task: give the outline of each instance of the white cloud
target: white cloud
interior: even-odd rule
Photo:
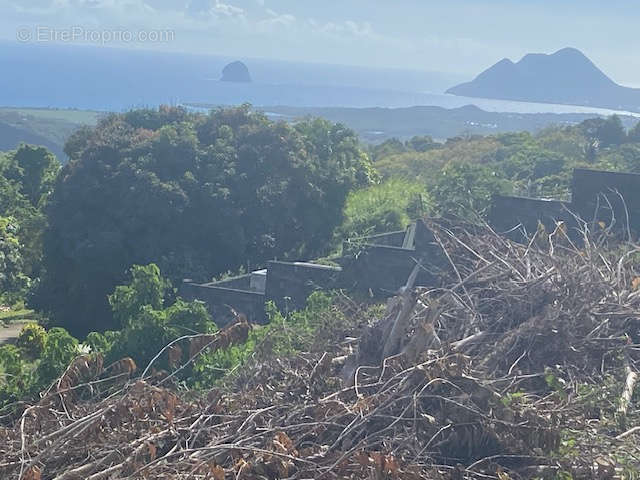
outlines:
[[[271,34],[275,32],[283,33],[284,30],[292,28],[296,25],[296,17],[291,14],[280,14],[270,9],[266,9],[265,12],[268,18],[263,18],[256,21],[255,26],[255,31],[262,34]]]
[[[81,26],[98,29],[123,28],[134,30],[153,29],[174,31],[175,35],[173,42],[154,45],[126,45],[131,47],[169,49],[173,50],[250,56],[277,57],[288,60],[308,60],[321,62],[386,64],[396,66],[404,60],[417,61],[428,59],[437,68],[450,63],[450,58],[458,58],[471,64],[486,55],[486,45],[463,36],[431,34],[394,28],[386,32],[384,19],[372,17],[343,8],[311,9],[296,3],[285,9],[274,6],[285,3],[273,0],[13,0],[0,0],[0,32],[11,40],[18,26],[43,25],[62,28]]]
[[[312,23],[316,28],[318,32],[327,34],[333,36],[341,37],[345,36],[362,37],[370,37],[374,36],[374,31],[372,25],[368,22],[358,22],[350,20],[339,22],[328,22],[322,25],[318,25],[315,21]]]

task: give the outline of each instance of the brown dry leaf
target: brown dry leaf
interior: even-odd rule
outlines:
[[[356,403],[353,408],[354,411],[361,414],[364,414],[370,411],[373,405],[373,402],[371,398],[364,397],[359,399]]]
[[[640,277],[634,277],[631,283],[632,289],[633,291],[637,291],[640,287]]]
[[[189,358],[193,358],[204,350],[213,351],[226,348],[234,344],[242,343],[247,340],[250,327],[246,320],[232,325],[212,335],[203,335],[191,339],[189,347]]]
[[[191,339],[189,343],[189,356],[191,359],[201,353],[204,349],[214,347],[216,343],[218,337],[215,335],[205,335],[197,337]]]
[[[23,476],[21,480],[41,480],[41,469],[37,466],[32,466],[24,472]]]
[[[353,460],[357,463],[363,467],[366,467],[370,465],[372,461],[371,457],[364,452],[358,452],[353,456]]]
[[[165,408],[162,413],[169,423],[173,423],[174,418],[175,416],[175,412],[177,404],[177,397],[169,392],[167,392],[166,400],[165,404]]]
[[[125,374],[130,376],[138,369],[133,359],[129,357],[125,357],[114,364],[111,367],[116,375]]]
[[[371,453],[371,455],[376,471],[379,477],[386,476],[391,476],[396,479],[400,471],[400,468],[397,461],[393,455],[387,455],[377,452]]]
[[[225,473],[224,469],[220,466],[215,464],[210,465],[210,472],[213,480],[225,480]]]
[[[499,480],[511,480],[511,477],[505,472],[501,469],[498,469],[497,474]]]
[[[273,441],[274,449],[279,453],[290,454],[288,455],[296,456],[298,455],[293,442],[284,432],[277,432],[274,437]]]
[[[152,443],[148,443],[148,448],[150,460],[151,462],[155,460],[157,457],[157,450],[156,446]]]
[[[290,473],[293,466],[292,462],[278,457],[274,457],[268,464],[265,464],[266,469],[271,473],[275,475],[276,478],[286,478],[290,476]]]
[[[243,459],[241,458],[236,462],[234,467],[237,473],[238,479],[242,473],[246,471],[250,468],[249,464]]]

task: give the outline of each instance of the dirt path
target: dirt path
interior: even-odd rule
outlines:
[[[24,325],[28,321],[16,321],[10,323],[6,326],[0,326],[0,345],[7,343],[14,343],[18,337]]]

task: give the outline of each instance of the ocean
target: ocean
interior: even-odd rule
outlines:
[[[285,105],[299,107],[406,107],[419,105],[455,108],[467,105],[475,105],[484,110],[494,112],[536,113],[614,113],[608,110],[595,108],[467,98],[440,93],[453,85],[470,79],[462,75],[414,70],[384,69],[276,61],[272,60],[117,49],[86,46],[27,44],[0,41],[0,106],[51,108],[117,111],[162,104],[211,106],[250,103],[258,107]],[[218,81],[225,64],[235,60],[243,60],[247,65],[255,82],[247,84],[237,84]]]

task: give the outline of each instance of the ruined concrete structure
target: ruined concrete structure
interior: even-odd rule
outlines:
[[[309,295],[315,290],[346,289],[379,298],[391,297],[403,286],[417,262],[422,265],[415,285],[428,286],[437,284],[441,272],[448,264],[441,248],[433,234],[423,221],[417,221],[404,230],[349,240],[343,244],[343,255],[335,265],[323,265],[315,263],[271,261],[266,268],[246,275],[212,283],[200,284],[185,279],[180,293],[184,299],[197,299],[205,302],[216,323],[223,325],[234,319],[234,312],[245,314],[251,322],[262,324],[268,321],[265,309],[265,303],[272,300],[280,311],[287,312],[303,308]],[[509,196],[495,196],[489,221],[497,232],[519,241],[528,239],[543,225],[547,232],[552,232],[560,221],[564,222],[570,235],[578,236],[578,229],[582,224],[600,222],[631,234],[640,231],[640,175],[575,169],[570,202]]]
[[[599,223],[607,228],[633,236],[640,232],[640,175],[636,174],[579,169],[575,169],[573,175],[571,201],[564,201],[506,196],[495,196],[488,221],[497,232],[519,241],[531,237],[542,224],[547,232],[552,232],[560,221],[564,222],[570,237],[579,238],[581,226]]]
[[[439,266],[443,261],[440,248],[424,222],[419,221],[409,226],[407,230],[348,240],[343,246],[344,255],[333,265],[325,265],[317,263],[270,261],[265,269],[246,275],[206,284],[199,284],[188,280],[184,281],[180,293],[183,298],[190,300],[198,299],[205,302],[216,323],[223,325],[234,319],[234,312],[245,314],[251,322],[261,324],[267,322],[265,303],[272,301],[282,313],[303,308],[309,295],[316,290],[345,289],[357,291],[380,298],[394,295],[406,281],[417,261],[424,266],[417,278],[416,285],[432,285],[437,279]]]

